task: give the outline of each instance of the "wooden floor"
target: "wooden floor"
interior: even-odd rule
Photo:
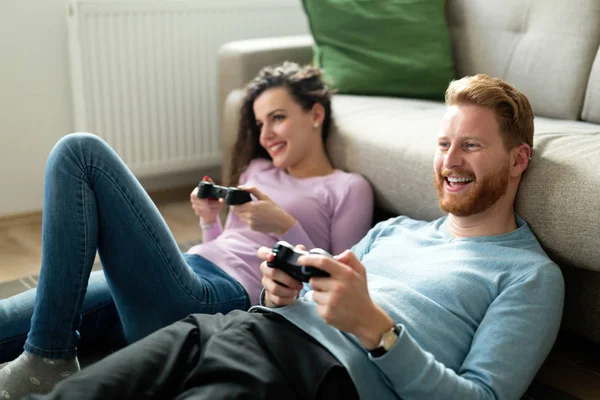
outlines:
[[[38,273],[41,265],[41,212],[28,215],[4,218],[0,216],[0,282],[16,279]],[[188,188],[183,188],[154,194],[152,197],[178,243],[189,242],[196,240],[200,241],[201,236],[198,219],[194,214],[189,202],[189,192]]]
[[[600,346],[562,332],[551,354],[541,369],[537,377],[538,384],[534,383],[529,392],[533,399],[565,400],[570,399],[600,399]],[[0,218],[0,281],[12,280],[39,272],[41,257],[41,214],[34,214],[17,218]],[[178,243],[201,239],[198,221],[189,204],[189,193],[187,189],[183,189],[156,194],[152,196]],[[554,389],[550,395],[547,391],[548,386]]]

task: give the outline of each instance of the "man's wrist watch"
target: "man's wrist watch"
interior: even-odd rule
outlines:
[[[388,331],[383,334],[380,341],[378,345],[375,349],[369,350],[369,353],[374,357],[378,357],[382,356],[388,352],[391,349],[398,339],[401,332],[401,328],[397,325],[394,325],[394,327]]]

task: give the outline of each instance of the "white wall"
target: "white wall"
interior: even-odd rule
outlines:
[[[0,5],[0,215],[18,213],[42,209],[43,173],[48,153],[59,138],[73,129],[68,61],[66,11],[64,0],[1,0]]]
[[[24,213],[41,210],[43,202],[43,178],[46,159],[54,144],[64,135],[74,130],[69,62],[66,0],[0,0],[0,216]],[[141,183],[149,190],[195,183],[198,178],[196,171],[176,175],[144,179]],[[297,6],[303,22],[299,32],[290,32],[283,20],[281,34],[308,33],[299,0],[286,0]]]

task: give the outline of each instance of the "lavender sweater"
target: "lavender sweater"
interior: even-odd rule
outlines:
[[[224,228],[218,223],[203,232],[203,243],[189,249],[188,254],[197,254],[211,261],[240,282],[248,293],[252,305],[258,304],[261,288],[260,260],[256,256],[257,249],[261,246],[271,247],[279,240],[284,240],[292,244],[303,244],[308,248],[319,247],[336,254],[350,248],[362,238],[368,231],[372,222],[373,204],[373,194],[370,185],[361,175],[337,170],[330,175],[300,179],[293,177],[281,169],[274,167],[270,161],[263,159],[254,159],[240,178],[240,184],[253,185],[268,195],[271,199],[295,218],[298,222],[281,237],[271,233],[265,233],[252,230],[233,213],[229,213]]]

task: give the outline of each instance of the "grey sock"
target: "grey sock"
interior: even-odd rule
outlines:
[[[18,358],[4,366],[0,371],[0,399],[6,399],[17,400],[31,393],[46,393],[50,391],[57,382],[80,370],[79,363],[76,357],[69,359],[50,359],[34,355],[25,350]]]

